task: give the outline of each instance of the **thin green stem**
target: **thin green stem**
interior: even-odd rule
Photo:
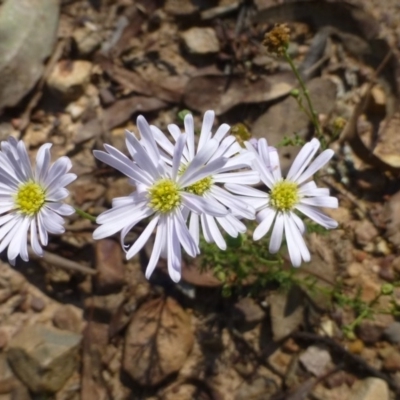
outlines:
[[[77,214],[82,217],[94,223],[96,223],[96,217],[91,215],[92,214],[87,213],[84,211],[76,207],[74,207]]]
[[[308,90],[298,70],[290,56],[287,51],[284,52],[284,56],[287,61],[288,62],[300,85],[300,87],[305,98],[309,109],[309,113],[305,113],[311,118],[311,121],[315,127],[318,138],[322,140],[323,136],[319,122],[317,118],[317,114],[314,109]]]

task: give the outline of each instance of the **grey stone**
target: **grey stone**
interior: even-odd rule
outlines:
[[[16,375],[34,392],[55,392],[61,388],[73,372],[77,365],[79,348],[82,337],[81,335],[48,327],[43,325],[37,325],[33,326],[26,326],[10,343],[7,355],[10,363]]]
[[[270,311],[273,336],[273,341],[278,341],[284,338],[299,328],[299,326],[303,323],[304,315],[304,307],[302,303],[303,296],[299,288],[294,287],[287,293],[281,293],[279,292],[272,294],[269,300],[271,307]]]
[[[389,391],[387,383],[383,380],[378,378],[370,377],[354,385],[350,396],[348,400],[389,400],[390,398]]]
[[[395,321],[397,322],[394,322],[385,329],[383,334],[386,339],[390,342],[394,344],[396,344],[400,343],[400,322]]]
[[[327,367],[331,361],[331,357],[329,352],[325,349],[321,348],[317,346],[310,346],[300,357],[300,361],[306,370],[317,376],[323,375]]]
[[[214,29],[210,28],[200,28],[194,27],[182,33],[181,36],[187,48],[190,53],[202,55],[207,54],[215,53],[219,52],[220,48],[219,42]]]

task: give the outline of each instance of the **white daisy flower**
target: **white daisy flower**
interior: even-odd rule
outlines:
[[[230,193],[218,184],[228,183],[245,184],[256,184],[260,182],[259,172],[252,170],[248,170],[254,158],[253,154],[240,146],[233,135],[228,135],[231,126],[222,123],[213,136],[212,131],[215,115],[214,111],[207,111],[204,116],[200,135],[196,149],[195,142],[194,123],[192,114],[187,114],[184,119],[185,134],[187,135],[187,141],[183,151],[180,169],[181,174],[191,165],[199,153],[203,151],[207,143],[212,139],[218,144],[214,151],[208,153],[207,165],[211,164],[221,157],[226,157],[228,161],[223,168],[186,188],[187,191],[207,199],[212,199],[219,202],[231,211],[228,215],[215,217],[209,214],[202,214],[192,211],[189,217],[189,229],[196,243],[199,244],[200,227],[207,242],[216,244],[220,249],[225,250],[227,246],[218,225],[233,238],[246,231],[246,227],[239,218],[255,219],[255,210],[235,195]],[[151,126],[155,139],[164,152],[164,159],[166,163],[171,164],[174,151],[174,146],[164,133],[155,126]],[[182,134],[179,127],[174,124],[169,124],[168,129],[176,143]],[[240,169],[248,168],[244,171]]]
[[[61,157],[50,166],[50,143],[42,145],[36,156],[36,167],[32,168],[27,151],[23,142],[10,137],[7,141],[1,142],[0,161],[0,253],[8,247],[7,255],[10,262],[13,266],[19,254],[24,261],[28,261],[28,231],[32,249],[38,256],[43,256],[42,246],[46,246],[48,242],[48,233],[55,234],[62,234],[65,230],[63,226],[64,222],[63,216],[71,215],[75,212],[74,208],[61,202],[70,194],[64,187],[76,179],[76,175],[68,172],[72,165],[70,159],[66,157]]]
[[[93,235],[94,239],[100,239],[121,231],[121,242],[127,253],[126,258],[130,259],[141,250],[154,230],[157,228],[153,250],[145,274],[148,279],[154,270],[160,257],[166,258],[170,277],[176,282],[180,280],[181,274],[181,245],[190,256],[194,257],[198,254],[199,250],[188,229],[183,215],[187,209],[193,212],[219,217],[226,215],[228,211],[225,207],[213,199],[201,197],[185,190],[211,174],[219,173],[227,162],[227,158],[219,157],[208,163],[210,153],[214,154],[218,145],[217,140],[209,140],[183,173],[179,173],[182,155],[185,148],[187,135],[180,135],[173,150],[172,166],[167,165],[162,158],[149,125],[143,116],[138,116],[137,124],[141,137],[140,141],[130,132],[126,132],[126,144],[133,161],[112,146],[104,145],[106,152],[94,151],[95,158],[115,168],[130,178],[137,188],[136,192],[128,196],[113,200],[112,208],[98,216],[97,221],[101,226],[96,229]],[[147,217],[152,217],[152,219],[133,245],[129,247],[124,245],[126,235],[136,224]]]
[[[318,207],[338,208],[338,199],[329,195],[329,189],[317,187],[314,181],[309,181],[313,174],[323,167],[331,158],[335,152],[329,149],[323,151],[312,163],[311,161],[320,147],[320,141],[315,139],[303,146],[293,163],[286,178],[282,178],[278,153],[268,148],[266,139],[259,139],[258,144],[258,153],[249,142],[245,146],[256,155],[254,166],[260,173],[261,179],[270,191],[266,193],[254,188],[246,188],[233,184],[226,185],[229,190],[246,197],[248,202],[258,211],[257,218],[259,224],[253,235],[253,240],[258,240],[268,233],[270,229],[274,224],[270,240],[269,249],[270,253],[276,253],[280,248],[284,233],[285,235],[289,254],[293,266],[300,266],[302,259],[306,262],[310,261],[310,255],[302,235],[305,231],[305,224],[294,211],[299,211],[317,223],[328,229],[336,228],[338,223],[320,211]]]

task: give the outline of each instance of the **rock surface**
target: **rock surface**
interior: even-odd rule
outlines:
[[[303,322],[304,318],[303,314],[304,312],[304,308],[302,304],[302,295],[299,289],[295,288],[292,288],[289,293],[276,293],[272,294],[269,300],[271,307],[271,318],[273,337],[274,341],[279,341],[297,329]]]
[[[306,370],[310,372],[316,376],[319,376],[325,373],[328,365],[332,360],[329,352],[325,349],[321,348],[317,346],[310,346],[300,357],[300,361],[306,369]]]
[[[384,380],[378,378],[370,377],[354,385],[349,400],[390,400],[388,385]]]
[[[207,54],[216,53],[220,50],[219,42],[215,32],[212,28],[200,28],[194,27],[182,33],[181,36],[189,52],[193,54],[203,55]]]
[[[48,79],[47,83],[50,89],[59,95],[65,100],[71,101],[76,99],[82,95],[86,86],[89,82],[91,74],[92,66],[91,62],[80,60],[75,61],[61,61],[56,65]]]
[[[17,376],[34,392],[54,392],[60,389],[73,372],[77,365],[79,348],[82,336],[80,335],[40,325],[25,327],[10,343],[8,351],[8,358],[11,365]]]

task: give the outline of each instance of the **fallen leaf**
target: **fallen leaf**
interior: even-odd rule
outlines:
[[[400,168],[400,139],[399,135],[400,127],[400,109],[388,121],[383,123],[379,131],[377,144],[373,152],[374,154],[387,164],[391,166],[396,168]]]
[[[164,108],[168,104],[154,97],[135,96],[119,100],[114,103],[108,108],[103,111],[102,116],[102,122],[97,118],[90,120],[79,129],[74,139],[74,143],[78,144],[91,139],[99,135],[105,130],[109,130],[120,125],[129,120],[132,114],[139,112],[146,112],[158,110]]]
[[[140,307],[134,315],[126,333],[123,361],[123,370],[141,385],[157,385],[172,373],[179,371],[193,346],[194,339],[189,316],[174,299],[169,298],[165,299],[157,299],[149,301]]]
[[[234,106],[244,103],[257,103],[271,101],[288,94],[295,84],[295,78],[291,72],[282,72],[271,76],[261,76],[255,81],[248,81],[244,76],[235,76],[213,75],[193,77],[188,83],[185,90],[184,99],[186,106],[190,109],[203,112],[212,108],[217,115],[223,114]]]
[[[59,0],[5,0],[0,9],[0,108],[15,106],[33,87],[43,73],[44,67],[43,62],[51,53],[56,37],[59,15]]]

